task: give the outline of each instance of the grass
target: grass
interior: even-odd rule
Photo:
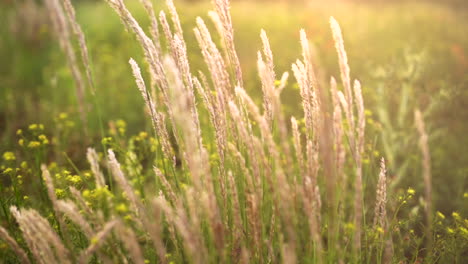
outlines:
[[[463,49],[467,39],[463,37],[463,15],[442,7],[425,4],[384,5],[383,15],[375,15],[375,6],[346,4],[307,7],[316,12],[318,21],[311,22],[299,5],[272,5],[266,8],[246,3],[235,4],[230,13],[227,1],[217,0],[214,6],[181,4],[180,22],[171,0],[164,6],[168,27],[163,16],[155,15],[161,25],[158,30],[149,28],[152,9],[134,2],[128,8],[119,0],[80,5],[77,11],[79,23],[69,17],[73,9],[66,9],[68,1],[47,0],[45,12],[55,23],[42,24],[41,15],[27,17],[34,24],[44,25],[35,41],[48,43],[40,52],[25,48],[40,60],[29,63],[28,56],[12,46],[18,39],[6,37],[6,46],[16,60],[5,72],[11,87],[27,86],[21,93],[12,89],[3,89],[3,109],[7,127],[2,135],[1,200],[0,257],[7,262],[70,263],[124,262],[145,263],[266,263],[391,263],[396,262],[461,263],[467,258],[466,179],[462,157],[446,178],[436,177],[450,164],[443,155],[453,153],[445,148],[462,132],[463,127],[449,133],[438,127],[438,121],[458,127],[460,122],[435,117],[447,108],[464,111],[456,105],[445,106],[465,83]],[[450,191],[457,190],[445,209],[441,182]],[[436,23],[425,25],[430,18],[455,27],[449,31]],[[79,39],[86,36],[91,64],[86,62],[87,52]],[[427,101],[427,94],[435,92],[435,79],[440,87],[438,96]],[[77,98],[74,88],[86,87],[83,99]],[[206,9],[214,9],[217,25],[206,15]],[[411,15],[402,11],[411,6],[418,11]],[[396,50],[405,52],[389,64]],[[44,36],[54,36],[60,45],[53,44]],[[240,18],[251,17],[262,9],[258,20]],[[344,25],[341,29],[336,20],[327,18],[332,14]],[[95,23],[99,17],[109,18],[103,23]],[[363,43],[374,47],[362,52]],[[161,37],[153,39],[150,32],[158,32]],[[143,31],[130,14],[142,22]],[[307,30],[293,31],[305,23]],[[441,57],[449,49],[454,55]],[[41,77],[36,76],[37,67],[41,68]],[[25,12],[27,5],[16,10]]]

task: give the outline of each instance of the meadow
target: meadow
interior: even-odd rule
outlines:
[[[420,1],[366,2],[352,1],[256,2],[217,0],[211,2],[105,0],[101,1],[29,0],[0,2],[0,174],[0,263],[466,263],[468,259],[468,66],[468,8]]]

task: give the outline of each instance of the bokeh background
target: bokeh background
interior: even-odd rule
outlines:
[[[463,198],[468,186],[468,0],[437,0],[417,1],[395,0],[310,0],[248,1],[233,1],[231,10],[235,29],[235,41],[249,92],[261,102],[259,81],[256,70],[256,51],[261,48],[260,29],[266,29],[274,54],[277,74],[290,70],[292,62],[300,56],[299,29],[304,27],[312,43],[317,70],[323,85],[327,85],[330,76],[339,77],[337,58],[327,18],[332,15],[340,22],[344,35],[352,77],[361,80],[367,109],[368,123],[368,162],[378,164],[378,157],[383,156],[387,159],[392,186],[396,188],[411,186],[421,191],[423,186],[420,165],[420,156],[417,144],[418,135],[413,122],[413,112],[416,107],[423,111],[429,135],[436,209],[448,213],[460,209],[467,213],[467,199]],[[90,119],[86,136],[80,126],[74,84],[62,53],[49,25],[48,16],[40,1],[28,0],[0,0],[0,151],[13,149],[17,143],[16,130],[32,123],[41,123],[48,127],[53,127],[63,112],[75,123],[70,123],[70,141],[66,145],[67,154],[78,166],[85,165],[85,145],[102,140],[98,131],[98,119],[88,94]],[[141,59],[141,50],[131,34],[125,31],[117,16],[103,0],[73,1],[77,10],[77,17],[87,38],[97,90],[97,98],[105,124],[121,119],[126,122],[130,134],[151,127],[143,111],[143,102],[135,86],[128,63],[130,57]],[[207,19],[206,10],[212,8],[207,0],[177,1],[176,3],[182,22],[192,69],[205,69],[193,32],[197,15]],[[287,115],[302,116],[298,89],[292,77],[282,96]],[[137,0],[128,1],[129,8],[146,29],[149,21]],[[156,10],[162,9],[163,1],[154,1]]]

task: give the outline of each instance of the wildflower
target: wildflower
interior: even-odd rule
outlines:
[[[90,242],[90,243],[94,245],[98,243],[99,242],[98,238],[94,237],[93,237]]]
[[[436,212],[438,213],[436,213],[439,218],[444,219],[445,219],[445,215],[443,214],[439,211]]]
[[[449,234],[453,234],[454,232],[455,231],[451,228],[449,227],[448,226],[447,231]]]
[[[24,201],[29,200],[29,196],[25,196],[27,195],[23,196],[23,200],[26,200]]]
[[[56,190],[55,188],[55,193],[58,199],[59,198],[63,198],[65,195],[65,191],[62,189],[57,188]]]
[[[23,139],[19,139],[18,142],[19,145],[22,146],[24,145],[24,140]]]
[[[112,141],[112,137],[106,137],[102,139],[102,144],[107,145],[111,143]]]
[[[355,227],[353,223],[349,222],[347,224],[346,222],[344,227],[346,231],[350,232],[354,231]]]
[[[131,221],[132,220],[132,216],[129,214],[126,215],[122,218],[126,221]]]
[[[115,210],[120,213],[124,213],[128,212],[128,208],[126,204],[122,203],[121,203],[116,206],[118,207],[115,207]]]
[[[463,196],[464,198],[468,198],[468,192],[465,192]]]
[[[35,149],[33,148],[38,148],[41,144],[40,142],[36,141],[31,141],[30,143],[29,141],[28,148]]]
[[[22,161],[20,165],[21,168],[26,169],[28,165],[26,161]]]
[[[18,129],[16,132],[17,135],[22,135],[23,132],[22,129]]]
[[[86,172],[82,175],[86,178],[84,179],[90,179],[92,177],[91,173],[87,172]]]
[[[455,220],[461,220],[461,218],[458,212],[454,212],[453,211],[452,216]]]
[[[32,131],[37,129],[37,124],[33,124],[29,125],[28,129]]]
[[[75,126],[75,123],[72,121],[68,120],[65,122],[65,126],[70,128]]]
[[[378,233],[384,234],[382,233],[384,233],[384,229],[381,227],[377,227],[377,229],[376,229]]]
[[[91,192],[90,191],[86,189],[86,190],[83,191],[82,194],[84,198],[89,199],[91,195]]]
[[[468,229],[464,227],[459,227],[461,234],[466,237],[468,236]]]
[[[12,152],[4,152],[3,157],[4,160],[7,161],[12,161],[16,159],[15,154]]]
[[[64,112],[63,112],[59,114],[58,118],[61,120],[67,119],[68,118],[68,114]]]
[[[74,185],[77,185],[81,183],[82,182],[82,178],[81,180],[80,176],[76,175],[68,175],[66,178],[66,180],[70,183]]]
[[[13,169],[11,168],[7,168],[2,172],[5,174],[7,174],[13,172]]]
[[[146,139],[148,136],[147,132],[142,131],[142,132],[139,133],[139,137],[142,139]]]
[[[411,188],[408,188],[407,193],[410,195],[414,195],[415,194],[415,190]]]
[[[38,136],[38,138],[44,145],[49,144],[49,142],[47,138],[44,134],[42,134]]]

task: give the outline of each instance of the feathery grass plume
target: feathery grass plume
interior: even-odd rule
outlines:
[[[300,175],[305,175],[305,169],[303,153],[301,142],[301,136],[300,132],[298,128],[297,120],[293,117],[291,117],[291,124],[292,128],[293,142],[295,150],[296,156],[298,162]]]
[[[120,164],[117,160],[114,153],[112,149],[108,149],[108,163],[112,174],[117,183],[123,191],[130,202],[130,207],[137,217],[137,222],[142,225],[140,218],[139,218],[142,212],[142,205],[139,199],[135,193],[131,185],[125,177]]]
[[[212,82],[215,89],[223,106],[225,106],[231,94],[228,90],[231,90],[233,86],[230,82],[228,73],[226,69],[226,63],[218,49],[212,39],[209,31],[203,20],[199,17],[196,18],[197,27],[194,30],[195,35],[205,62],[211,75]]]
[[[266,120],[270,127],[272,126],[273,118],[273,102],[274,98],[273,97],[275,92],[274,83],[275,80],[271,73],[265,64],[265,63],[260,52],[258,52],[257,66],[260,79],[262,84],[263,100],[264,113]]]
[[[98,210],[95,211],[90,207],[81,194],[75,187],[71,186],[70,185],[69,189],[76,203],[79,207],[86,215],[91,222],[95,225],[101,225],[105,223],[104,218],[102,211]],[[109,202],[109,198],[108,201],[106,202]]]
[[[123,243],[125,248],[129,254],[132,263],[141,264],[145,264],[144,259],[142,251],[137,239],[137,238],[133,230],[123,224],[122,222],[118,221],[116,225],[115,226],[115,230],[114,230],[118,235],[119,240]]]
[[[85,36],[80,26],[77,22],[75,10],[70,0],[63,0],[63,6],[66,13],[73,32],[76,36],[79,45],[81,57],[85,70],[86,75],[90,89],[92,94],[96,94],[94,82],[92,76],[90,64],[89,53],[87,48]]]
[[[221,172],[224,172],[225,154],[227,133],[226,122],[226,113],[223,105],[219,101],[217,97],[207,90],[208,88],[206,80],[204,86],[200,82],[197,78],[193,78],[194,86],[198,92],[201,96],[205,106],[207,109],[210,117],[210,121],[215,129],[216,145],[219,157],[220,157],[220,168]],[[202,79],[206,78],[201,74]]]
[[[419,135],[419,146],[423,157],[422,162],[424,187],[425,191],[426,215],[426,232],[427,250],[431,251],[432,247],[432,185],[431,166],[431,162],[430,151],[428,141],[428,135],[426,131],[425,124],[421,113],[419,109],[416,109],[414,113],[415,122]]]
[[[71,263],[69,252],[64,245],[57,234],[50,225],[46,219],[41,216],[34,209],[22,209],[18,210],[14,205],[9,209],[18,223],[23,236],[37,261],[40,263]]]
[[[150,209],[152,218],[148,218],[148,220],[151,220],[149,234],[153,242],[157,254],[159,258],[160,262],[164,264],[168,262],[166,254],[167,254],[166,245],[165,241],[163,239],[164,236],[163,231],[164,226],[163,225],[163,214],[159,207],[152,206]]]
[[[175,229],[179,234],[182,238],[184,246],[189,256],[193,258],[194,263],[200,264],[202,263],[206,263],[206,258],[204,246],[203,246],[198,243],[203,240],[197,237],[193,230],[198,227],[191,226],[189,222],[188,217],[183,206],[181,202],[176,203],[173,209],[163,196],[159,196],[153,200],[153,204],[164,212],[166,219],[169,225],[173,225]]]
[[[239,195],[237,186],[232,171],[228,171],[227,175],[228,181],[228,188],[230,191],[230,196],[232,203],[231,207],[232,205],[233,224],[233,228],[232,232],[234,233],[233,236],[234,242],[233,240],[234,245],[233,245],[235,249],[239,247],[240,247],[241,240],[243,236],[243,233],[242,233],[244,229],[242,225],[241,214],[241,209],[239,203]]]
[[[26,253],[18,244],[9,234],[7,230],[0,226],[0,239],[6,242],[20,259],[21,259],[21,263],[27,264],[31,263]]]
[[[106,0],[110,6],[114,9],[120,18],[126,29],[134,33],[144,53],[145,59],[148,63],[151,77],[156,83],[160,89],[163,95],[164,103],[166,107],[173,130],[176,143],[179,139],[175,124],[171,105],[169,97],[169,85],[166,76],[164,67],[162,64],[162,55],[153,43],[147,36],[138,23],[126,7],[123,0]]]
[[[188,168],[191,173],[193,183],[199,187],[200,187],[203,182],[202,177],[209,173],[209,163],[206,156],[206,151],[202,145],[198,130],[195,124],[199,121],[194,120],[196,117],[192,115],[190,103],[194,98],[190,98],[194,95],[189,93],[184,87],[180,73],[172,57],[166,56],[164,61],[165,69],[167,69],[167,74],[169,82],[172,86],[171,93],[171,101],[174,111],[175,123],[180,127],[180,131],[182,135],[183,141],[178,143],[181,147],[182,154],[187,163]]]
[[[59,225],[59,229],[61,233],[62,234],[67,238],[68,238],[67,229],[65,222],[61,213],[58,206],[58,201],[53,182],[50,173],[45,164],[41,165],[42,176],[44,181],[45,181],[49,199],[50,199],[55,214],[55,218],[57,219]]]
[[[59,200],[55,203],[57,203],[57,209],[64,214],[72,221],[76,224],[83,230],[85,234],[89,239],[93,236],[94,232],[92,228],[86,220],[78,211],[76,205],[72,202],[68,200],[64,201],[65,200]]]
[[[161,52],[160,41],[160,36],[159,32],[158,23],[154,10],[152,2],[149,0],[140,0],[140,1],[144,8],[150,20],[150,26],[149,28],[153,43],[155,46],[157,52]]]
[[[232,25],[231,16],[229,11],[230,7],[230,3],[229,0],[214,0],[213,3],[214,4],[216,13],[217,13],[222,26],[222,34],[221,36],[224,42],[224,45],[226,48],[229,60],[229,65],[233,66],[235,73],[235,81],[236,81],[235,85],[240,85],[238,86],[243,87],[242,69],[235,49],[234,40],[234,30]]]
[[[374,218],[373,223],[374,227],[386,228],[386,213],[387,193],[386,172],[385,161],[382,157],[380,164],[380,171],[377,184],[376,191],[376,203],[374,213]]]
[[[244,157],[240,151],[239,151],[235,145],[229,142],[228,144],[228,148],[230,152],[236,159],[241,169],[242,173],[246,180],[247,186],[247,191],[252,192],[257,191],[261,191],[261,189],[256,187],[260,186],[260,179],[256,178],[254,179],[251,174],[246,164],[246,161]]]
[[[351,83],[350,72],[350,68],[349,68],[347,55],[344,46],[344,42],[341,29],[339,24],[334,17],[330,17],[330,24],[335,45],[336,50],[337,50],[340,68],[341,77],[344,89],[345,95],[346,100],[348,104],[348,110],[351,114],[349,121],[350,122],[351,130],[354,130],[354,126],[353,105],[353,99]]]
[[[95,178],[96,184],[96,186],[101,187],[102,187],[106,186],[104,176],[101,171],[100,169],[98,156],[94,148],[88,148],[87,151],[87,160],[91,167],[91,171],[93,172]]]
[[[45,6],[49,12],[49,16],[53,25],[54,31],[57,36],[61,48],[65,54],[68,66],[71,70],[72,76],[75,82],[77,99],[81,120],[85,128],[85,132],[87,131],[85,126],[87,119],[84,99],[85,95],[85,85],[77,60],[71,40],[70,26],[59,0],[45,0]],[[84,35],[81,35],[83,39],[80,43],[83,54],[86,47],[84,42]],[[85,61],[89,61],[87,57]]]
[[[337,181],[342,183],[342,186],[345,186],[346,182],[346,175],[343,171],[345,163],[346,157],[346,152],[343,140],[343,133],[344,131],[342,117],[342,112],[340,104],[340,101],[337,88],[336,80],[332,76],[330,82],[331,91],[331,95],[333,107],[333,133],[335,142],[336,156],[335,155],[336,161],[336,175],[338,176]]]
[[[295,220],[294,213],[292,209],[293,199],[290,194],[292,192],[290,184],[287,179],[282,166],[280,159],[279,149],[274,141],[266,120],[264,116],[261,116],[258,108],[250,97],[243,88],[236,86],[235,91],[237,96],[245,105],[251,114],[254,120],[258,123],[263,142],[261,144],[266,146],[272,161],[272,165],[267,164],[266,169],[271,165],[272,170],[266,173],[266,177],[272,190],[273,200],[275,204],[275,212],[280,216],[282,221],[289,223],[293,220]],[[293,228],[294,224],[289,224],[284,226],[288,235],[288,239],[287,243],[289,243],[291,247],[296,248],[296,234]],[[267,157],[263,156],[259,156],[266,160]]]
[[[112,220],[108,222],[107,222],[102,229],[97,234],[92,237],[90,245],[85,249],[82,251],[79,257],[79,263],[82,264],[88,263],[89,258],[105,243],[106,239],[111,233],[111,232],[118,222],[117,220]],[[101,261],[105,260],[103,255],[100,255]],[[104,263],[111,263],[109,259],[108,262],[104,261]]]
[[[163,152],[167,159],[171,161],[173,166],[175,166],[175,156],[174,151],[170,142],[169,136],[165,124],[163,115],[156,110],[156,107],[147,89],[139,67],[137,63],[130,57],[129,63],[131,66],[134,77],[138,88],[144,100],[150,114],[153,128],[160,140]]]
[[[166,192],[169,199],[172,203],[176,203],[179,200],[171,185],[168,181],[165,175],[155,166],[154,165],[153,169],[156,176],[161,182],[161,183],[165,189]]]
[[[242,116],[240,111],[236,104],[233,101],[229,101],[229,110],[237,129],[237,131],[240,135],[239,139],[241,139],[247,147],[249,155],[249,159],[252,163],[251,164],[253,173],[253,177],[258,180],[261,178],[260,173],[260,161],[263,157],[263,148],[257,148],[254,142],[254,134],[250,133],[246,123]]]
[[[357,124],[357,139],[355,147],[355,154],[354,154],[356,166],[355,193],[355,221],[356,231],[354,239],[355,239],[356,248],[360,249],[361,241],[361,232],[363,208],[362,171],[362,157],[364,149],[365,116],[363,100],[362,95],[360,82],[355,79],[354,86],[354,94],[355,98],[358,117]]]

